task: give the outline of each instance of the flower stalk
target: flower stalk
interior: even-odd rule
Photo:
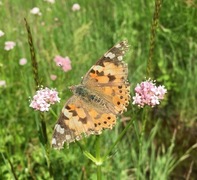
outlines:
[[[162,2],[160,1],[162,0],[155,0],[155,9],[152,22],[151,28],[150,43],[149,55],[147,63],[146,76],[148,77],[152,77],[152,61],[154,52],[155,44],[156,30],[158,26],[159,15],[161,7]]]
[[[38,64],[36,58],[35,50],[34,47],[33,40],[30,28],[30,26],[29,26],[27,21],[26,18],[24,18],[25,22],[26,29],[28,34],[28,40],[30,51],[32,65],[33,75],[34,75],[35,89],[37,90],[40,84],[41,84],[38,73]]]
[[[100,153],[101,148],[100,143],[101,136],[99,134],[96,138],[96,159],[97,173],[97,180],[101,180],[102,179],[102,175],[101,166],[103,162],[102,163],[102,159]]]

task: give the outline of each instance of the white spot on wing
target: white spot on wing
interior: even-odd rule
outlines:
[[[62,127],[58,124],[56,124],[55,129],[58,133],[63,134],[64,132],[64,128],[60,128]]]
[[[67,118],[71,118],[72,117],[72,113],[67,110],[68,109],[63,108],[62,112]]]
[[[108,57],[111,59],[113,59],[115,56],[116,55],[111,52],[109,52],[103,56]]]
[[[70,135],[66,135],[66,140],[70,140],[71,138],[71,136]]]
[[[92,68],[95,70],[96,72],[96,70],[100,72],[101,71],[103,71],[103,67],[98,65],[97,65]]]
[[[118,44],[114,46],[117,48],[120,48],[121,46],[122,45]]]
[[[54,137],[52,140],[52,144],[56,144],[56,139]]]
[[[122,61],[123,57],[122,56],[118,56],[117,59],[120,61]]]

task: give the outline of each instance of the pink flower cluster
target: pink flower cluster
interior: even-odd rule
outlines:
[[[56,56],[54,59],[55,62],[57,66],[61,66],[64,71],[66,72],[72,69],[71,65],[71,61],[70,61],[69,57],[65,57],[65,58],[60,56]]]
[[[48,111],[51,104],[55,104],[55,103],[60,101],[60,98],[58,96],[58,92],[56,90],[52,89],[50,89],[46,87],[46,88],[38,90],[36,93],[36,95],[34,95],[32,101],[31,99],[30,107],[34,108],[36,110],[43,111],[41,112]]]
[[[16,46],[16,43],[12,41],[7,41],[6,43],[5,41],[5,45],[4,49],[8,51],[12,49]]]
[[[133,98],[133,104],[135,104],[142,108],[146,105],[153,107],[157,105],[158,104],[160,104],[160,100],[164,99],[164,95],[168,92],[167,91],[164,86],[161,86],[161,85],[157,87],[153,81],[149,79],[139,84],[135,87],[135,96]]]

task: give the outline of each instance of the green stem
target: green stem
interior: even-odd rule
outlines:
[[[55,118],[58,118],[57,114],[51,109],[53,108],[50,108],[50,112],[52,113]]]
[[[130,121],[125,128],[118,137],[116,141],[114,143],[109,149],[105,155],[104,158],[105,161],[109,155],[114,148],[116,146],[126,133],[130,126],[133,124],[134,120],[130,120]]]
[[[47,132],[46,129],[46,125],[44,115],[43,113],[40,113],[41,117],[41,125],[40,129],[41,133],[41,140],[42,144],[46,146],[48,142]]]
[[[95,148],[96,152],[96,156],[95,158],[92,154],[85,150],[85,149],[78,141],[77,143],[85,156],[89,159],[96,164],[97,168],[97,180],[101,180],[102,179],[102,175],[101,166],[103,162],[103,161],[100,155],[100,149],[101,151],[100,147],[101,149],[100,144],[100,138],[102,138],[98,135],[97,137],[96,135],[96,143]]]
[[[102,173],[101,169],[102,161],[100,154],[100,138],[101,138],[99,134],[96,138],[96,157],[97,163],[96,161],[97,169],[97,180],[101,180],[102,178]]]
[[[97,180],[101,180],[102,178],[102,177],[101,174],[102,176],[101,166],[102,165],[97,165]]]
[[[10,160],[8,154],[7,156],[7,152],[5,155],[2,153],[1,153],[5,163],[7,158],[7,160],[9,165],[10,165],[11,171],[15,180],[18,180],[18,178],[16,174],[16,172],[12,163]]]
[[[96,158],[98,161],[98,163],[101,159],[100,154],[100,135],[96,136]]]
[[[142,143],[142,139],[145,133],[146,125],[148,117],[149,109],[149,107],[145,107],[144,110],[143,116],[143,120],[142,129],[140,135],[140,141],[139,144],[141,148]]]
[[[96,164],[97,163],[97,159],[90,153],[87,151],[83,151],[83,154],[89,159]]]
[[[80,148],[83,154],[89,159],[96,164],[97,160],[92,154],[85,150],[84,146],[81,144],[79,143],[81,142],[76,141],[77,144]]]

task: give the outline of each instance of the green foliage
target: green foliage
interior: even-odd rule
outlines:
[[[72,143],[69,148],[61,151],[54,150],[48,145],[44,146],[40,141],[40,115],[29,107],[29,97],[35,93],[34,77],[32,71],[29,48],[25,26],[24,18],[26,18],[31,28],[38,64],[39,75],[43,86],[55,88],[60,92],[61,102],[51,108],[58,115],[66,99],[72,95],[67,87],[80,82],[81,78],[103,53],[113,45],[124,39],[128,39],[131,51],[126,55],[125,59],[129,67],[129,80],[132,86],[132,95],[136,84],[144,80],[146,73],[146,64],[148,59],[152,16],[154,11],[154,1],[136,1],[122,0],[78,1],[81,7],[80,11],[72,12],[72,6],[75,1],[69,1],[57,0],[53,5],[45,1],[3,0],[0,6],[0,29],[6,34],[0,38],[0,80],[6,80],[6,87],[0,87],[0,179],[54,179],[96,179],[96,167],[90,160],[85,157],[82,151],[76,143]],[[128,123],[127,119],[133,119],[133,124],[112,152],[110,157],[102,164],[103,179],[165,179],[185,177],[196,179],[195,172],[197,165],[196,154],[193,150],[196,146],[196,133],[197,128],[196,119],[197,109],[196,105],[197,93],[196,89],[197,85],[196,77],[197,73],[197,45],[196,38],[197,25],[196,10],[197,4],[188,5],[185,1],[164,1],[161,10],[157,32],[153,60],[153,74],[158,83],[165,85],[168,90],[168,96],[161,106],[152,110],[147,119],[146,126],[143,133],[144,119],[142,115],[144,110],[135,109],[131,102],[128,111],[111,131],[103,131],[101,138],[101,154],[104,155],[118,137]],[[66,73],[56,66],[53,59],[56,55],[69,56],[72,62],[72,70]],[[54,125],[56,120],[52,112],[46,112],[44,116],[48,138],[51,139]],[[91,153],[95,154],[96,137],[92,136],[79,142]],[[16,41],[16,46],[11,51],[4,51],[4,41]],[[41,16],[34,15],[29,12],[34,7],[39,7],[42,14]],[[25,57],[29,61],[23,66],[19,65],[19,59]],[[53,81],[49,78],[51,74],[57,74],[57,80]]]

